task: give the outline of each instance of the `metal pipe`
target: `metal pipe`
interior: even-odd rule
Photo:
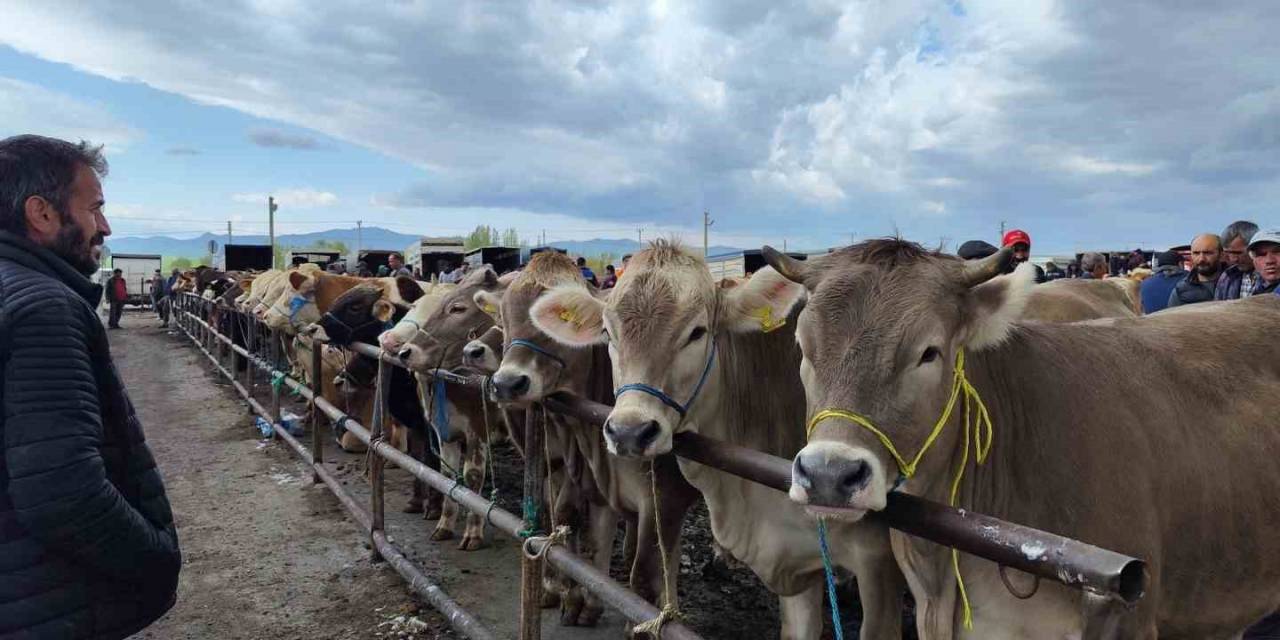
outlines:
[[[892,492],[885,510],[868,515],[894,529],[1053,581],[1092,592],[1113,595],[1130,604],[1140,599],[1146,589],[1146,565],[1144,561],[1066,537],[898,492]],[[789,492],[791,480],[791,462],[775,456],[690,432],[678,433],[673,440],[673,452],[683,458],[706,465],[783,492]],[[602,425],[611,408],[579,397],[558,394],[545,400],[549,409],[577,417],[597,426]]]

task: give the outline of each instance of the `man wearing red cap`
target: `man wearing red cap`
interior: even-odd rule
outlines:
[[[1018,229],[1013,229],[1004,234],[1001,247],[1013,247],[1013,257],[1006,269],[1005,273],[1011,273],[1020,264],[1029,260],[1029,255],[1031,240],[1029,236],[1025,231]],[[1043,283],[1047,280],[1043,269],[1038,265],[1033,265],[1036,272],[1035,283]]]

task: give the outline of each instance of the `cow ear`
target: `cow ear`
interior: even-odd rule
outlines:
[[[491,291],[479,290],[473,296],[473,300],[478,307],[485,313],[492,317],[496,321],[500,321],[500,312],[502,295]]]
[[[397,307],[391,302],[383,298],[379,298],[374,304],[372,310],[372,315],[378,320],[385,323],[390,321],[394,316]]]
[[[745,282],[733,287],[721,289],[720,296],[721,314],[723,325],[732,331],[740,333],[761,332],[768,333],[786,325],[786,319],[795,305],[802,300],[805,294],[804,286],[784,277],[770,266],[758,271]]]
[[[300,289],[303,282],[307,279],[307,275],[299,271],[290,271],[288,275],[289,283],[290,285],[295,291]]]
[[[1016,320],[1021,317],[1035,283],[1035,266],[1028,261],[1017,267],[1012,274],[993,278],[970,288],[964,301],[964,315],[968,320],[966,324],[964,343],[969,350],[978,351],[998,345],[1007,338]]]
[[[401,299],[406,302],[411,304],[424,295],[425,293],[417,281],[410,277],[401,275],[396,277],[395,281]]]
[[[554,288],[542,295],[529,311],[534,326],[558,342],[573,347],[583,347],[607,342],[603,324],[604,303],[593,296],[586,288],[575,285]]]

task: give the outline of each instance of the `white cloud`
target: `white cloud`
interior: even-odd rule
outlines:
[[[289,207],[305,209],[328,207],[337,203],[339,199],[337,195],[331,192],[307,188],[300,188],[296,189],[283,189],[270,193],[241,193],[232,195],[232,200],[240,203],[265,205],[270,197],[274,197],[277,204],[282,207]]]
[[[980,235],[1007,219],[1068,245],[1132,231],[1156,211],[1171,234],[1207,226],[1205,210],[1228,217],[1275,209],[1280,202],[1275,176],[1280,164],[1280,46],[1280,17],[1266,0],[1219,5],[1138,0],[1123,3],[986,0],[947,3],[928,0],[811,3],[783,8],[772,2],[638,3],[543,0],[533,3],[395,3],[381,8],[346,0],[311,6],[289,0],[257,0],[239,5],[142,2],[99,6],[66,0],[7,2],[0,43],[109,78],[140,82],[205,103],[225,106],[406,160],[425,172],[422,181],[379,196],[379,203],[403,206],[556,213],[616,224],[678,224],[705,207],[730,212],[719,224],[746,234],[790,233],[797,215],[806,215],[815,237],[892,232],[934,234],[936,226],[913,215],[944,206],[951,233]],[[267,143],[309,148],[309,137],[266,137]],[[1096,177],[1106,177],[1106,198],[1097,197]],[[101,113],[67,122],[102,122]],[[297,207],[327,203],[303,197]],[[1077,223],[1092,214],[1099,224]]]
[[[104,106],[83,101],[73,96],[52,91],[24,81],[0,77],[0,137],[23,133],[32,133],[70,140],[87,140],[95,144],[104,144],[108,153],[120,153],[142,136],[141,132],[118,119]]]

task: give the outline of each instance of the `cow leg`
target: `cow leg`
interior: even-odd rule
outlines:
[[[403,510],[404,513],[423,513],[423,500],[428,490],[424,482],[415,477],[413,481],[411,498]],[[425,462],[425,439],[422,433],[409,429],[407,434],[409,455],[420,462]]]
[[[466,454],[464,468],[464,482],[468,489],[478,494],[482,494],[487,462],[487,450],[476,433],[476,427],[466,428]],[[471,551],[479,549],[484,546],[484,528],[485,522],[484,515],[469,511],[466,517],[466,523],[463,536],[458,548],[464,551]]]
[[[781,640],[817,640],[822,636],[824,619],[822,601],[824,584],[820,581],[815,581],[813,585],[797,594],[779,597],[781,624]]]
[[[453,500],[444,500],[442,514],[431,536],[431,540],[440,541],[452,539],[455,535],[455,521],[459,507]],[[442,444],[441,451],[443,462],[448,465],[449,472],[453,473],[462,467],[462,444],[455,441]]]
[[[604,575],[608,575],[612,556],[613,544],[616,537],[618,525],[618,514],[611,508],[604,505],[591,505],[589,529],[590,554],[593,565]],[[580,626],[595,627],[604,611],[604,606],[599,597],[589,591],[586,595],[586,604],[578,620]]]
[[[1086,592],[1081,594],[1084,624],[1081,640],[1112,640],[1121,639],[1154,640],[1159,636],[1155,622],[1142,614],[1142,610],[1132,611],[1112,599]]]
[[[916,618],[918,637],[929,640],[951,640],[955,633],[955,621],[958,604],[958,592],[952,572],[949,549],[921,541],[915,541],[905,534],[890,530],[890,541],[894,556],[916,602]]]
[[[873,532],[875,539],[869,544],[857,544],[860,552],[856,555],[851,568],[856,576],[859,596],[863,614],[859,637],[865,640],[899,640],[902,636],[902,622],[903,594],[906,583],[889,546],[887,530],[879,529]],[[871,524],[863,528],[869,529]]]
[[[430,469],[439,472],[441,468],[439,455],[436,453],[440,450],[437,436],[433,428],[428,425],[425,432],[422,436],[424,449],[422,461]],[[442,515],[443,494],[426,486],[425,493],[424,519],[431,520],[438,520]]]
[[[624,566],[634,566],[635,558],[637,549],[638,525],[638,517],[633,514],[623,514],[625,521],[625,525],[623,545],[623,560]]]

